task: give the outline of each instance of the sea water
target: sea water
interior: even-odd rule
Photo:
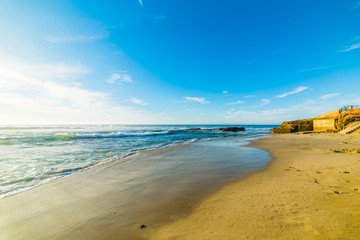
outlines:
[[[40,184],[98,165],[113,161],[128,161],[130,155],[145,151],[172,145],[187,144],[202,141],[208,141],[233,137],[255,137],[268,135],[270,130],[276,126],[268,125],[245,125],[246,131],[242,132],[223,132],[218,129],[227,126],[203,125],[127,125],[47,125],[42,126],[36,125],[29,126],[0,126],[0,199],[29,189]],[[191,128],[199,128],[202,130],[195,130]]]

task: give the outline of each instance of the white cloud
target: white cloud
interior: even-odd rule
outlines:
[[[236,111],[233,109],[227,110],[225,117],[228,118],[236,118],[236,122],[242,121],[240,122],[255,124],[265,124],[274,123],[279,124],[284,121],[288,121],[305,118],[306,117],[313,117],[318,115],[324,111],[324,106],[319,105],[316,101],[312,100],[307,100],[300,104],[294,105],[287,107],[270,109],[262,111],[243,111],[245,110]],[[305,112],[308,116],[304,115]]]
[[[135,98],[132,98],[128,100],[128,101],[133,103],[137,105],[147,106],[146,105],[148,104],[143,101],[139,99]]]
[[[185,100],[192,102],[198,102],[204,104],[209,104],[210,102],[205,100],[205,98],[193,97],[184,97]]]
[[[63,79],[76,78],[79,76],[87,74],[91,72],[92,70],[80,64],[73,64],[59,63],[51,64],[47,63],[49,64],[18,64],[18,68],[19,66],[23,72],[30,76],[38,78],[47,79]]]
[[[140,5],[143,7],[143,3],[142,0],[139,0]]]
[[[133,82],[132,77],[125,72],[120,72],[122,73],[115,73],[111,74],[109,78],[108,77],[107,82],[111,84],[120,83],[125,83],[123,82],[131,83]]]
[[[252,98],[254,96],[252,95],[246,95],[248,96],[244,96],[244,98]]]
[[[24,69],[22,64],[4,62],[0,62],[0,110],[1,114],[0,123],[5,124],[66,123],[133,123],[135,119],[139,119],[138,112],[128,107],[121,106],[114,101],[109,94],[103,92],[84,89],[79,85],[61,83],[56,81],[41,77],[33,77],[36,76],[43,76],[44,74],[40,72],[29,75],[26,68]],[[34,67],[34,71],[40,71],[42,70]],[[49,69],[56,69],[56,65],[55,67]]]
[[[245,111],[238,111],[234,112],[233,109],[230,110],[226,112],[226,115],[227,113],[226,118],[234,118],[241,114],[246,114],[249,112]]]
[[[64,76],[75,74],[86,74],[92,71],[89,70],[89,69],[81,65],[67,65],[63,63],[59,63],[54,66],[50,65],[47,66],[48,70],[49,71],[58,75]],[[40,67],[45,67],[43,66],[42,66]]]
[[[339,102],[337,102],[338,104],[338,106],[355,105],[359,105],[360,103],[360,98],[356,93],[355,95],[343,96]]]
[[[300,71],[301,72],[315,71],[318,70],[326,69],[335,67],[335,65],[331,65],[333,66],[327,66],[312,68]]]
[[[245,103],[244,101],[239,101],[241,100],[231,103],[226,104],[228,105],[235,105]]]
[[[75,35],[65,34],[57,36],[48,36],[47,39],[49,42],[56,43],[62,43],[81,42],[85,42],[99,40],[104,39],[110,36],[109,32],[107,31],[103,31],[101,32],[94,32],[89,34],[85,34]]]
[[[261,105],[264,105],[262,106],[267,105],[271,102],[269,99],[262,99],[261,102],[262,100]]]
[[[358,44],[354,44],[350,46],[348,46],[343,50],[341,51],[343,52],[347,52],[360,48],[360,43],[356,43]]]
[[[289,96],[287,95],[291,95],[299,93],[309,88],[310,87],[303,86],[301,86],[295,89],[295,90],[290,92],[284,93],[275,97],[276,98],[283,98]]]
[[[224,94],[227,94],[229,92],[225,90],[221,92]]]
[[[327,94],[320,97],[319,98],[319,99],[324,100],[325,100],[335,97],[339,95],[339,93],[333,93],[331,94]]]

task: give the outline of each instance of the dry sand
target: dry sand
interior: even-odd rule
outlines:
[[[123,169],[123,165],[115,163],[91,170],[51,183],[21,194],[0,200],[0,239],[170,239],[360,239],[360,191],[360,154],[355,150],[360,148],[360,137],[332,134],[290,134],[274,136],[256,141],[250,146],[267,150],[275,160],[264,170],[222,188],[212,188],[208,195],[196,194],[203,191],[202,187],[211,188],[213,185],[206,185],[207,180],[176,196],[176,200],[162,198],[162,191],[167,188],[166,173],[156,176],[159,180],[155,186],[145,185],[152,174],[150,163],[145,169],[150,174],[137,180],[144,183],[141,193],[146,201],[133,202],[131,207],[119,201],[119,196],[131,198],[133,194],[140,194],[133,188],[123,188],[116,184],[121,173],[134,174],[129,164],[127,169]],[[167,158],[172,156],[170,151],[166,154],[157,155],[153,153],[152,159],[160,158],[165,162]],[[208,147],[203,153],[194,148],[193,153],[213,155]],[[133,228],[141,223],[149,224],[146,229]],[[180,176],[173,176],[173,182],[187,179]],[[182,148],[187,153],[189,148]],[[168,168],[165,163],[164,170]],[[151,193],[147,192],[149,186]]]
[[[252,144],[252,147],[261,148],[269,151],[275,160],[263,171],[225,187],[198,205],[192,213],[185,218],[163,227],[154,232],[151,239],[360,239],[360,153],[348,153],[360,148],[360,139],[357,135],[349,136],[344,136],[333,134],[289,134],[287,135],[279,135],[259,140]]]

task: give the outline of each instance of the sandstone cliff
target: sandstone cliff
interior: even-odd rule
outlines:
[[[340,113],[337,117],[335,126],[337,130],[340,130],[347,126],[349,124],[355,121],[359,121],[360,119],[360,109],[354,109],[356,110],[347,111]]]
[[[282,123],[281,126],[272,130],[271,133],[289,133],[298,132],[309,131],[313,131],[313,119],[305,119],[303,120],[287,121]]]
[[[270,133],[290,133],[294,132],[315,131],[338,131],[344,128],[357,121],[360,121],[360,108],[357,109],[342,111],[338,109],[318,116],[314,118],[301,120],[289,121],[283,122],[280,127],[273,129]]]

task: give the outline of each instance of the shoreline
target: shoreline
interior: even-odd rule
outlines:
[[[353,135],[325,134],[287,134],[285,135],[277,135],[252,142],[248,147],[253,147],[263,149],[269,152],[274,159],[264,170],[252,174],[245,178],[224,187],[197,205],[194,211],[185,218],[156,230],[149,239],[358,239],[360,232],[360,217],[358,213],[360,208],[360,165],[358,153],[348,153],[346,149],[360,148],[360,137]]]
[[[145,152],[135,156],[131,156],[131,162],[115,161],[46,183],[27,191],[0,200],[0,229],[1,233],[0,239],[21,239],[25,238],[48,239],[118,239],[120,233],[122,239],[146,239],[150,237],[152,231],[162,226],[187,216],[197,204],[224,186],[264,166],[267,152],[257,149],[249,149],[242,147],[249,138],[239,138],[201,142],[176,146],[172,146]],[[254,159],[253,163],[245,163],[248,155],[257,155],[261,161]],[[149,228],[142,230],[137,228],[142,224],[146,224]],[[238,158],[244,154],[245,166]],[[241,169],[249,164],[247,171]]]
[[[141,150],[136,151],[117,156],[114,156],[92,164],[90,166],[82,167],[72,173],[57,176],[51,177],[53,178],[46,179],[35,185],[26,187],[22,190],[17,191],[4,194],[3,196],[0,196],[0,200],[26,192],[46,184],[68,177],[73,176],[82,172],[108,165],[106,164],[125,162],[130,161],[134,158],[140,157],[144,154],[145,155],[154,151],[160,151],[185,146],[195,143],[208,142],[215,141],[232,140],[240,138],[245,140],[250,143],[243,145],[246,146],[255,140],[251,138],[259,139],[270,136],[259,134],[261,135],[249,136],[235,136],[224,138],[197,139],[195,142],[190,139],[188,141],[179,143],[172,143],[167,145]]]
[[[143,154],[140,158],[150,161],[146,166],[135,161],[124,167],[114,162],[60,179],[26,192],[0,200],[0,239],[139,239],[357,239],[360,233],[360,166],[359,155],[353,149],[360,149],[360,135],[321,134],[286,134],[252,140],[249,146],[229,141],[222,146],[221,140],[173,147]],[[206,156],[211,157],[206,161],[217,160],[227,154],[223,147],[232,152],[230,156],[239,157],[240,152],[270,154],[273,160],[252,173],[240,176],[238,170],[232,172],[212,171],[193,171],[192,167],[181,165],[189,157],[202,159]],[[117,185],[122,173],[130,174],[133,178],[125,182],[126,187]],[[147,173],[139,178],[130,168],[142,166]],[[151,161],[164,164],[154,177]],[[181,164],[167,165],[168,159],[182,157]],[[173,168],[185,171],[177,175],[169,175],[168,169]],[[209,161],[199,169],[209,165]]]

